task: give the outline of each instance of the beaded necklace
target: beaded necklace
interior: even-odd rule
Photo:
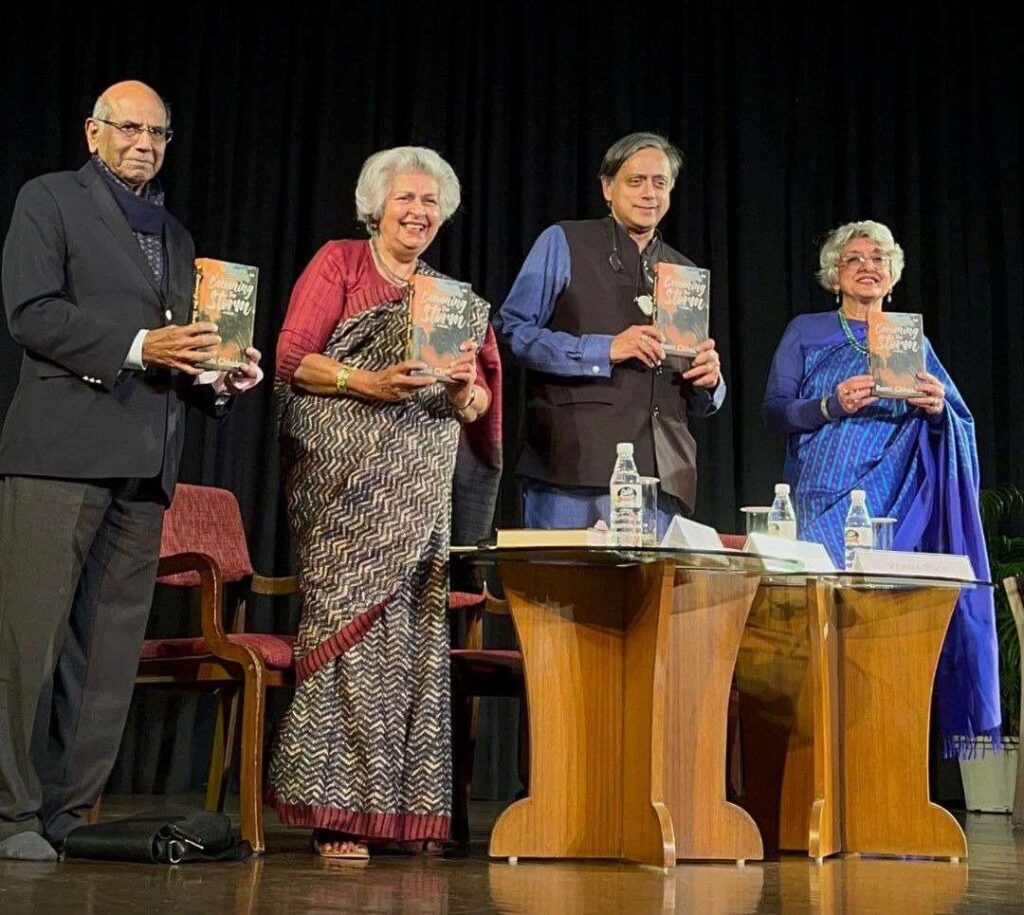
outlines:
[[[863,355],[867,355],[869,351],[866,345],[857,340],[848,321],[842,308],[837,310],[839,322],[844,335],[847,341],[855,350]]]

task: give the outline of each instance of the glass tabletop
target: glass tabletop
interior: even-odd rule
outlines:
[[[451,558],[484,566],[511,563],[584,567],[628,567],[659,562],[672,562],[677,569],[761,575],[764,586],[804,587],[809,579],[825,581],[834,587],[868,589],[896,589],[922,587],[958,588],[991,587],[988,581],[919,575],[866,573],[841,571],[821,572],[806,572],[800,560],[780,558],[728,549],[719,550],[652,547],[635,548],[615,547],[542,547],[531,546],[501,547],[480,545],[476,546],[452,546]]]

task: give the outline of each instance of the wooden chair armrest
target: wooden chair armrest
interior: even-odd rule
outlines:
[[[196,552],[187,552],[161,557],[158,562],[157,578],[188,572],[198,572],[201,577],[204,570],[212,569],[219,579],[221,575],[219,566],[214,559],[207,554]]]
[[[487,592],[484,608],[484,612],[496,615],[504,615],[506,616],[510,614],[509,606],[507,600],[499,599]]]
[[[252,593],[261,595],[280,596],[298,593],[299,589],[299,580],[297,575],[277,577],[264,576],[254,572],[252,579],[251,588]]]
[[[188,552],[159,558],[158,567],[158,577],[185,572],[197,572],[200,578],[201,612],[201,629],[203,637],[211,651],[218,655],[225,644],[231,647],[227,640],[223,624],[224,587],[220,568],[216,560],[207,554],[195,552]]]

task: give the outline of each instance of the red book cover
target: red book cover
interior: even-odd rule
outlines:
[[[699,344],[708,338],[710,283],[710,271],[706,269],[670,263],[658,262],[655,267],[654,306],[654,324],[664,335],[664,349],[669,356],[693,357]]]
[[[412,294],[410,298],[408,358],[423,361],[429,366],[428,372],[443,381],[450,380],[446,370],[462,353],[459,346],[473,337],[470,321],[471,298],[471,285],[453,280],[418,274],[412,277]]]
[[[204,369],[229,370],[241,365],[246,361],[245,350],[252,345],[255,308],[259,272],[257,267],[228,262],[211,258],[198,258],[194,260],[193,281],[193,301],[192,322],[209,321],[217,324],[221,342],[214,357],[197,364]]]
[[[868,351],[869,369],[874,379],[873,394],[883,398],[905,398],[919,396],[917,373],[925,371],[923,322],[921,314],[886,312],[868,312]]]

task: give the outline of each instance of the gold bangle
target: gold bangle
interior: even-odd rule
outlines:
[[[335,381],[335,389],[338,394],[345,392],[348,387],[349,378],[352,371],[350,367],[343,365],[338,370]]]
[[[470,395],[465,404],[459,406],[453,403],[453,408],[457,414],[462,415],[470,408],[475,401],[478,389],[474,383],[471,387]]]

